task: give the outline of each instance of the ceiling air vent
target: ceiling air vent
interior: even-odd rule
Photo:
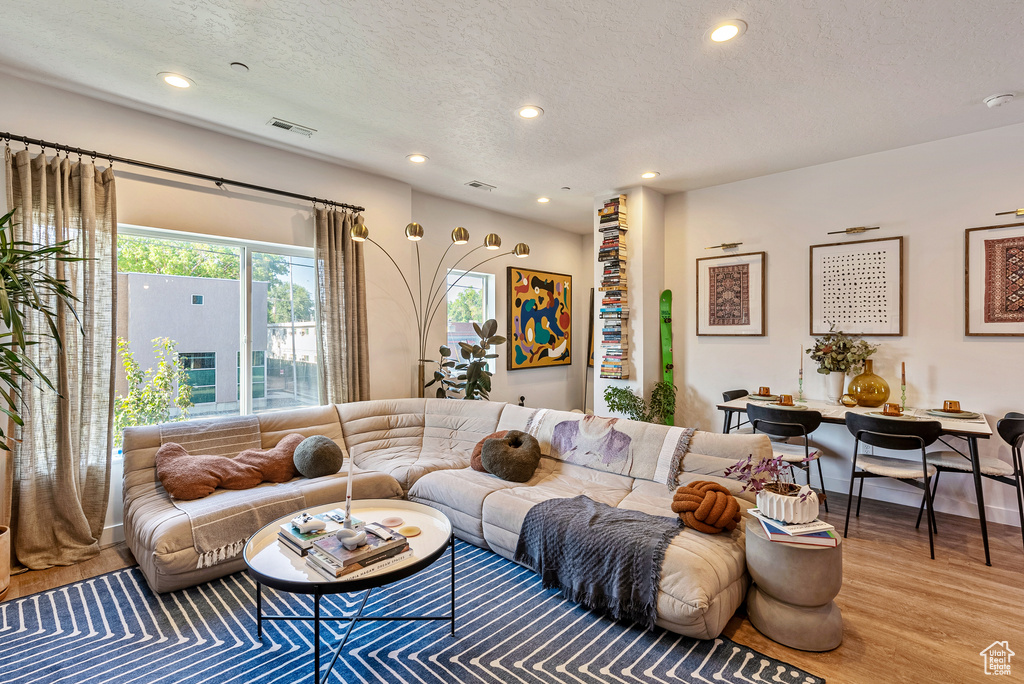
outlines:
[[[488,191],[496,190],[496,186],[491,185],[480,181],[474,180],[464,184],[472,188]]]
[[[308,138],[312,136],[317,131],[315,129],[290,122],[275,117],[270,119],[267,123],[270,126],[301,135]]]

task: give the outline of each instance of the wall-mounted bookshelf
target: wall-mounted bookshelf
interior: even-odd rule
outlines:
[[[601,326],[601,344],[603,357],[600,369],[600,377],[606,379],[629,379],[628,296],[626,234],[628,230],[626,196],[618,195],[607,200],[598,211],[599,225],[598,231],[602,239],[598,252],[598,267],[603,269],[600,284],[601,305],[599,311]]]

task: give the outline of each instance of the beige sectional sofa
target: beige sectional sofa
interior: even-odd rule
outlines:
[[[679,438],[681,430],[620,420],[614,426],[634,431],[629,449],[618,448],[619,460],[601,458],[600,448],[566,450],[565,440],[551,436],[583,419],[581,414],[525,408],[504,403],[425,399],[371,401],[258,415],[262,446],[269,449],[288,433],[325,434],[349,452],[357,469],[352,485],[355,498],[408,498],[440,509],[451,519],[457,537],[511,559],[514,554],[520,527],[529,508],[543,500],[584,494],[607,505],[669,516],[672,490],[665,481],[666,456]],[[188,517],[173,504],[156,477],[154,458],[160,443],[159,427],[127,428],[124,441],[124,502],[126,539],[153,590],[163,592],[197,584],[244,569],[241,557],[199,569]],[[658,603],[659,625],[678,633],[701,638],[716,637],[742,602],[749,583],[744,554],[743,526],[730,534],[706,535],[684,528],[666,554]],[[697,431],[690,437],[677,480],[680,484],[701,479],[719,480],[751,505],[736,483],[721,476],[725,468],[751,453],[761,459],[771,457],[770,442],[762,435],[723,435]],[[472,449],[480,439],[500,429],[521,429],[538,437],[544,456],[531,481],[514,484],[468,468]],[[348,477],[344,471],[333,476],[298,482],[307,507],[343,500]],[[599,419],[594,424],[607,431],[609,424]],[[667,444],[661,451],[649,445]]]

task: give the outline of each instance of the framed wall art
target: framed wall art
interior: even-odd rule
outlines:
[[[990,226],[965,230],[965,333],[969,336],[1024,336],[1024,223]]]
[[[697,258],[696,289],[697,305],[697,336],[765,336],[765,252]]]
[[[903,336],[903,237],[893,237],[816,245],[810,246],[810,335],[822,335],[834,330],[856,335]]]
[[[508,271],[508,370],[570,365],[572,358],[572,276],[509,266]]]

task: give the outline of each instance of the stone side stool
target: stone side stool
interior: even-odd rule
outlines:
[[[818,652],[831,650],[841,645],[843,634],[842,613],[833,600],[840,590],[842,583],[842,543],[835,547],[804,546],[770,541],[757,520],[748,518],[746,526],[746,556],[748,569],[754,581],[748,592],[746,605],[749,618],[756,629],[773,640],[795,649]]]

